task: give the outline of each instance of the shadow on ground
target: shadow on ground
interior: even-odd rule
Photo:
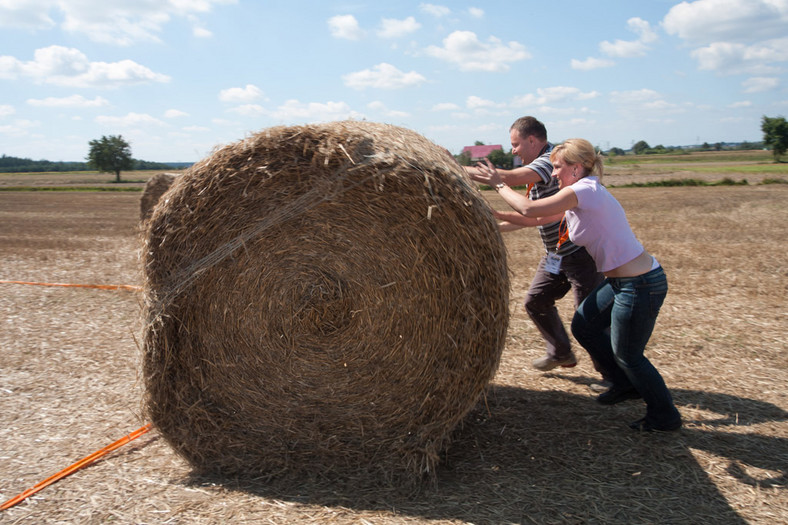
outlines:
[[[411,493],[358,479],[335,482],[305,481],[283,484],[196,477],[190,483],[220,483],[228,488],[288,501],[394,513],[430,520],[457,520],[476,523],[706,523],[729,524],[746,523],[710,480],[693,455],[692,450],[704,451],[722,458],[730,475],[740,482],[760,487],[787,486],[788,440],[743,432],[740,427],[788,419],[788,414],[776,406],[756,400],[689,390],[673,390],[677,405],[713,413],[703,420],[703,430],[691,420],[680,432],[643,434],[632,431],[626,424],[644,415],[642,401],[632,401],[611,407],[599,406],[591,396],[580,396],[559,391],[536,391],[506,386],[493,386],[480,404],[469,414],[438,469],[435,482]],[[769,471],[770,475],[760,479],[748,473],[748,466]],[[556,376],[579,383],[590,381],[586,378]]]

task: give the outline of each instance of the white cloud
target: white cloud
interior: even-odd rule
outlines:
[[[475,33],[468,31],[455,31],[443,40],[443,47],[431,46],[425,49],[425,54],[457,65],[461,71],[480,71],[499,72],[508,71],[510,67],[509,63],[520,61],[531,57],[522,44],[512,41],[505,45],[498,38],[490,37],[487,42],[481,42]]]
[[[589,57],[582,61],[575,59],[571,59],[571,65],[572,69],[585,71],[609,67],[615,66],[615,62],[610,60],[597,58],[593,57]]]
[[[637,17],[628,19],[627,23],[628,29],[638,35],[638,39],[633,41],[616,40],[615,42],[604,41],[599,44],[600,51],[608,56],[626,58],[641,56],[645,55],[649,48],[647,44],[657,40],[657,35],[648,22]]]
[[[416,31],[421,27],[421,24],[416,21],[412,16],[402,20],[384,18],[381,22],[381,27],[377,34],[382,38],[398,38]]]
[[[53,0],[30,0],[23,2],[12,2],[8,1],[0,2],[0,26],[16,28],[31,29],[52,29],[56,24],[48,14],[55,3]]]
[[[206,29],[201,23],[198,17],[192,14],[187,16],[188,21],[192,24],[192,35],[196,38],[210,38],[214,35],[210,30]]]
[[[611,97],[614,102],[621,104],[645,104],[661,98],[661,95],[657,92],[653,90],[644,88],[639,90],[621,91],[614,91],[611,93]]]
[[[645,109],[661,112],[680,110],[681,108],[676,104],[668,102],[663,99],[655,100],[642,104],[642,108]]]
[[[672,7],[662,21],[662,25],[667,33],[696,44],[705,44],[724,41],[755,41],[784,36],[788,22],[788,3],[784,0],[699,0],[692,2],[685,1]]]
[[[545,106],[539,106],[538,111],[540,115],[550,115],[558,117],[572,117],[581,114],[588,114],[593,112],[587,107],[581,107],[579,108],[570,106],[566,107],[561,107],[549,106],[543,105]]]
[[[96,123],[107,126],[126,128],[140,126],[147,126],[152,125],[161,126],[165,125],[164,122],[150,115],[131,112],[124,116],[99,116],[94,119]]]
[[[37,107],[59,107],[63,108],[68,107],[83,108],[108,106],[110,102],[102,97],[98,96],[91,100],[87,99],[81,95],[72,95],[67,97],[48,97],[44,99],[28,99],[27,104]]]
[[[438,5],[426,3],[419,4],[419,9],[423,12],[431,15],[437,17],[441,17],[449,15],[452,11],[447,7],[442,5]]]
[[[213,36],[213,33],[209,30],[199,26],[194,26],[192,32],[193,36],[197,38],[209,38]]]
[[[308,103],[302,103],[297,100],[293,99],[287,101],[273,112],[272,115],[276,119],[287,122],[295,120],[312,122],[321,121],[328,121],[363,118],[363,115],[352,110],[349,105],[344,102]]]
[[[593,98],[597,98],[599,95],[599,91],[581,91],[577,88],[562,86],[555,86],[557,87],[545,88],[541,88],[537,89],[537,93],[541,93],[548,101],[553,102],[569,99],[576,100],[589,100]]]
[[[782,38],[751,45],[729,42],[716,42],[704,47],[693,50],[691,54],[697,61],[700,70],[714,70],[722,74],[738,74],[745,73],[762,75],[777,73],[777,68],[771,64],[788,60],[788,38]]]
[[[0,118],[9,116],[15,113],[15,109],[13,106],[9,105],[0,105]]]
[[[469,7],[468,10],[469,15],[473,17],[474,18],[483,18],[485,13],[483,9],[474,7]]]
[[[38,83],[47,83],[61,86],[106,88],[148,82],[168,82],[170,77],[154,72],[148,68],[130,60],[109,63],[105,62],[90,62],[84,54],[77,49],[54,45],[36,50],[32,61],[24,62],[10,56],[0,56],[0,78],[13,79],[27,77]]]
[[[426,81],[426,78],[414,71],[406,73],[401,71],[391,64],[385,63],[381,63],[372,68],[344,75],[343,79],[346,86],[355,89],[363,89],[369,87],[384,89],[399,89],[419,85]]]
[[[728,105],[728,107],[733,109],[742,108],[748,108],[752,106],[752,102],[750,101],[738,101],[740,102],[735,102]]]
[[[28,76],[40,81],[52,77],[75,77],[83,74],[89,69],[90,63],[85,54],[76,49],[53,45],[48,47],[35,50],[33,60],[25,62],[10,56],[1,56],[2,66],[0,73],[9,78],[15,79],[21,76]]]
[[[600,51],[609,56],[623,58],[628,58],[640,56],[644,56],[649,48],[643,43],[639,41],[627,41],[617,40],[613,42],[604,41],[599,44]]]
[[[238,122],[220,118],[215,118],[210,121],[214,124],[222,126],[238,126],[241,124]]]
[[[204,126],[200,126],[195,125],[191,126],[187,126],[182,128],[184,131],[191,132],[205,132],[210,131],[210,128]]]
[[[627,24],[629,30],[636,34],[641,42],[648,43],[655,42],[658,38],[657,33],[653,30],[648,22],[638,17],[635,17],[628,19]]]
[[[183,111],[175,109],[170,109],[164,112],[165,119],[166,118],[176,118],[185,117],[189,116],[189,114]]]
[[[221,90],[219,94],[219,100],[223,102],[240,103],[253,101],[263,97],[263,92],[256,86],[248,83],[243,89],[238,87]]]
[[[460,109],[459,105],[452,103],[439,103],[432,106],[432,111],[452,111]]]
[[[572,118],[565,120],[553,123],[550,129],[561,128],[566,128],[575,130],[578,128],[587,127],[596,124],[595,120],[591,120],[583,118]]]
[[[367,108],[380,113],[387,117],[392,118],[406,118],[410,116],[410,114],[406,112],[397,110],[392,110],[387,107],[383,102],[379,101],[374,101],[367,104]]]
[[[538,88],[535,94],[528,94],[516,97],[511,104],[515,107],[527,107],[571,101],[587,100],[596,98],[600,95],[597,91],[584,92],[577,88],[564,86],[557,86],[546,88]]]
[[[505,105],[500,103],[495,103],[494,101],[483,99],[480,97],[471,95],[467,97],[466,102],[466,107],[469,109],[478,109],[482,108],[486,109],[493,108],[500,108]]]
[[[677,113],[684,112],[685,108],[673,103],[666,101],[662,95],[656,91],[644,88],[639,90],[621,91],[615,91],[611,92],[610,97],[611,101],[622,110],[626,111],[630,115],[642,113],[653,114],[657,114],[661,117],[668,113]]]
[[[266,113],[265,109],[261,106],[257,104],[246,104],[234,107],[227,110],[228,112],[233,113],[244,116],[258,116],[265,115]]]
[[[788,23],[788,0],[698,0],[694,2],[684,2],[673,6],[661,23],[668,34],[675,35],[697,48],[690,53],[697,61],[699,69],[716,71],[721,74],[740,74],[763,75],[776,74],[778,70],[776,64],[788,60],[788,39],[785,34]]]
[[[29,130],[40,127],[40,122],[23,119],[17,119],[13,123],[5,125],[0,125],[0,133],[16,136],[26,136],[30,135]]]
[[[332,37],[350,40],[358,40],[364,37],[364,32],[360,27],[356,18],[352,15],[337,15],[327,20]]]
[[[235,0],[200,0],[196,1],[178,0],[137,0],[133,2],[115,1],[100,1],[25,0],[13,2],[5,1],[0,3],[0,26],[34,29],[50,29],[56,25],[54,19],[62,20],[61,27],[65,32],[83,35],[97,42],[118,45],[130,45],[134,43],[149,41],[158,42],[166,24],[174,18],[185,18],[195,23],[197,14],[204,14],[210,12],[214,5],[235,3]]]
[[[778,78],[772,77],[753,77],[741,82],[745,93],[752,93],[768,91],[776,88],[780,83]]]

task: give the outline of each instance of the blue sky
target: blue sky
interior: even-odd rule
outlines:
[[[788,0],[609,0],[442,2],[206,0],[0,0],[0,154],[58,161],[84,161],[90,140],[119,133],[131,143],[133,157],[152,161],[198,161],[217,147],[273,125],[293,125],[351,118],[390,123],[415,130],[454,153],[477,141],[508,146],[508,126],[519,116],[534,115],[546,124],[550,141],[582,136],[601,148],[627,148],[641,139],[653,146],[761,140],[760,117],[788,115]]]

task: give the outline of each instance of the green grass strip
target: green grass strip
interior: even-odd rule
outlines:
[[[66,186],[12,186],[8,187],[0,187],[0,191],[15,192],[13,191],[24,192],[36,192],[40,191],[47,192],[140,192],[144,189],[140,187],[94,187],[86,186],[82,187]]]
[[[621,188],[634,187],[676,187],[689,186],[693,187],[698,186],[735,186],[750,185],[746,178],[738,181],[726,177],[718,181],[707,181],[695,179],[669,179],[665,180],[640,183],[636,182],[618,185],[614,185],[608,186]],[[781,184],[788,184],[788,180],[784,179],[766,178],[756,185]]]
[[[619,185],[612,185],[608,187],[630,188],[653,187],[678,187],[717,186],[730,186],[749,185],[748,181],[744,179],[737,181],[729,178],[725,178],[719,181],[707,181],[696,179],[669,179],[657,181],[628,183]]]

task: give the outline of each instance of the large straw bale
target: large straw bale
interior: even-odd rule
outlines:
[[[432,472],[455,427],[479,399],[498,366],[508,321],[508,279],[505,248],[490,210],[449,153],[414,132],[394,126],[345,120],[321,125],[271,128],[215,152],[180,176],[151,217],[144,248],[146,318],[143,367],[148,415],[168,442],[198,470],[258,477],[305,473],[366,473],[414,480]]]

